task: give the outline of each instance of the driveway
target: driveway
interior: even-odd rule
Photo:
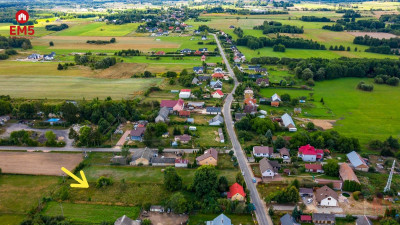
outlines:
[[[57,129],[40,129],[32,128],[25,124],[15,123],[11,123],[13,124],[9,124],[6,128],[6,130],[2,135],[1,133],[0,138],[5,138],[9,137],[12,132],[15,131],[25,130],[28,131],[33,131],[38,133],[43,134],[48,131],[53,131],[56,135],[58,137],[63,137],[67,147],[69,148],[72,147],[73,139],[69,139],[68,137],[69,129],[61,129],[63,130]]]

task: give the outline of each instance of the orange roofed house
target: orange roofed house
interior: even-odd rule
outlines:
[[[232,200],[233,201],[237,200],[240,201],[244,201],[246,196],[246,192],[245,194],[243,187],[240,184],[236,183],[234,183],[234,184],[230,186],[229,191],[227,194],[227,198]]]
[[[197,164],[200,165],[211,165],[216,166],[218,161],[218,152],[213,148],[209,148],[211,149],[206,150],[203,155],[200,156],[196,158]]]

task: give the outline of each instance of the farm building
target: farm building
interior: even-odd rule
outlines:
[[[317,202],[320,206],[338,206],[338,194],[333,190],[327,186],[326,185],[322,187],[318,189],[317,189],[315,197]]]
[[[369,167],[365,161],[357,152],[353,151],[349,153],[348,152],[347,157],[351,164],[354,169],[357,170],[363,171],[367,172],[369,168]]]
[[[319,173],[324,173],[323,168],[322,170],[322,165],[320,164],[305,164],[305,170],[306,172]]]
[[[356,175],[350,166],[346,163],[342,163],[340,166],[339,173],[339,175],[343,182],[344,181],[348,180],[351,181],[356,181],[354,182],[360,183]]]
[[[169,114],[170,110],[166,107],[165,106],[161,108],[158,115],[155,119],[155,122],[163,122],[165,123],[169,121]]]
[[[189,89],[181,89],[180,93],[179,94],[179,98],[185,99],[186,98],[190,98],[191,94],[191,90]]]
[[[212,165],[216,166],[218,161],[218,152],[213,148],[209,148],[211,149],[206,150],[203,155],[200,156],[196,158],[197,164],[200,165]]]
[[[236,183],[235,183],[229,187],[229,192],[227,194],[227,198],[232,200],[233,201],[237,200],[238,201],[244,201],[246,196],[246,195],[243,188],[240,184]]]
[[[150,212],[156,212],[163,213],[164,211],[164,207],[163,207],[160,205],[152,205],[150,208]]]
[[[271,100],[271,106],[278,107],[280,104],[281,100],[279,95],[275,93],[276,94],[272,95]]]
[[[280,225],[299,225],[295,220],[290,214],[286,213],[285,215],[280,218]]]
[[[214,114],[216,115],[221,114],[221,108],[219,107],[207,107],[206,110],[207,114]]]
[[[43,59],[47,61],[53,60],[56,54],[55,52],[51,52],[50,54],[46,55],[43,56]]]
[[[333,224],[331,225],[335,224],[336,220],[335,219],[335,215],[333,214],[317,213],[313,213],[312,218],[312,222],[316,225],[320,225]]]
[[[209,121],[209,125],[212,126],[219,126],[224,123],[224,120],[222,116],[218,114],[219,115],[217,115]]]
[[[268,146],[254,146],[253,149],[253,155],[256,157],[271,157],[271,156],[273,153],[273,148]]]
[[[223,143],[225,142],[224,136],[222,128],[218,128],[218,131],[220,142]]]
[[[283,126],[287,128],[290,132],[294,132],[297,131],[296,125],[295,124],[292,118],[289,114],[286,113],[282,116],[281,117]]]
[[[318,160],[322,160],[324,155],[324,154],[323,150],[320,149],[316,149],[312,146],[308,144],[309,145],[302,146],[299,148],[298,153],[298,157],[301,157],[303,161],[308,162],[314,162]]]

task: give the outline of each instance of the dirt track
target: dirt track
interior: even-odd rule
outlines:
[[[0,152],[0,167],[3,173],[23,174],[44,175],[52,175],[61,176],[63,172],[61,171],[61,167],[64,167],[71,171],[82,161],[82,154],[60,153],[49,153],[27,152]]]

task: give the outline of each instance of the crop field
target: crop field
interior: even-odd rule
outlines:
[[[52,153],[47,153],[25,152],[0,152],[0,167],[3,173],[18,174],[48,175],[52,175],[61,176],[62,174],[61,167],[64,167],[71,171],[82,161],[82,154]]]
[[[139,215],[140,209],[139,207],[129,207],[109,205],[80,204],[68,203],[63,203],[51,202],[46,206],[48,207],[44,210],[44,214],[50,216],[59,216],[63,215],[71,221],[74,222],[88,224],[99,224],[102,222],[115,222],[115,220],[123,215],[125,215],[132,219],[136,219]]]
[[[110,24],[108,25],[104,22],[93,22],[91,23],[86,23],[74,25],[67,29],[58,32],[54,35],[61,36],[104,36],[115,37],[124,36],[129,34],[135,31],[140,24],[138,23],[131,23],[119,25]]]
[[[400,114],[397,113],[400,106],[400,88],[386,85],[380,85],[374,84],[374,90],[371,92],[365,92],[356,89],[357,84],[362,80],[372,84],[373,79],[345,78],[334,80],[317,82],[313,92],[315,101],[312,107],[308,108],[303,108],[302,116],[326,119],[337,119],[334,128],[340,133],[349,136],[359,138],[361,144],[367,144],[370,140],[377,139],[383,140],[392,135],[397,138],[400,137]],[[261,91],[261,94],[268,97],[275,93],[282,94],[287,93],[294,97],[304,96],[308,97],[311,91],[295,90],[287,90],[266,88]],[[281,107],[276,109],[269,106],[261,106],[269,111],[292,110],[287,108]],[[326,105],[323,105],[319,102],[322,97]]]

